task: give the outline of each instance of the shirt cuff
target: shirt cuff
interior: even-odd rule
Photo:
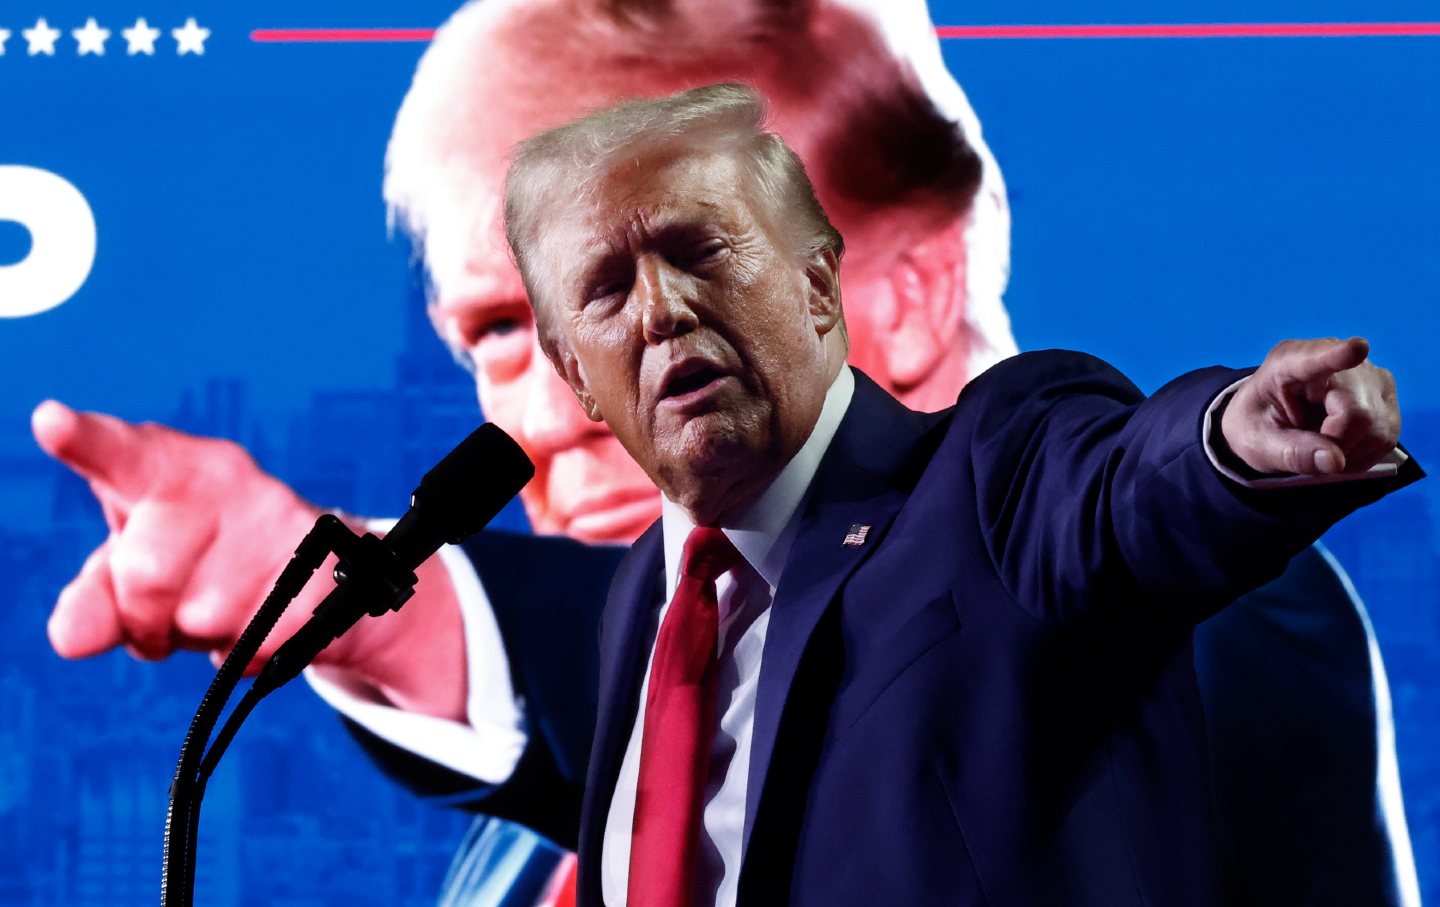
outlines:
[[[307,668],[303,676],[323,701],[381,739],[447,768],[489,784],[501,784],[511,776],[527,742],[522,705],[516,700],[510,678],[508,661],[489,599],[470,561],[459,548],[447,545],[438,551],[460,604],[466,648],[467,674],[467,724],[401,710],[385,702],[374,689],[340,669],[317,667]],[[371,521],[372,532],[382,530],[387,525]]]
[[[1214,423],[1234,393],[1248,380],[1247,376],[1235,382],[1218,394],[1204,413],[1202,428],[1202,440],[1207,459],[1220,474],[1240,486],[1255,489],[1311,486],[1395,476],[1400,466],[1409,459],[1408,454],[1397,447],[1365,472],[1329,474],[1325,475],[1267,474],[1244,476],[1225,464],[1212,443]]]

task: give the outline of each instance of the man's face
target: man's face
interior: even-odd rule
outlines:
[[[539,533],[568,535],[587,542],[632,542],[661,512],[654,485],[603,423],[590,422],[541,352],[525,290],[509,256],[500,222],[500,187],[510,146],[524,137],[621,96],[652,93],[663,85],[655,79],[617,79],[605,70],[578,79],[567,72],[557,85],[534,85],[529,74],[506,92],[491,88],[492,98],[511,98],[518,106],[510,111],[487,108],[487,128],[475,144],[453,147],[439,143],[430,166],[445,189],[430,206],[431,228],[425,239],[426,265],[437,295],[430,315],[442,339],[472,362],[480,405],[487,416],[518,441],[536,465],[537,477],[520,493],[532,526]],[[894,290],[888,247],[903,230],[840,205],[830,213],[848,240],[846,296],[852,344],[850,361],[885,385],[894,385],[878,339],[894,332],[898,309],[907,305]],[[810,132],[830,122],[799,105],[777,109],[777,128],[798,148],[814,146]],[[569,105],[555,106],[559,85],[592,85],[593,95],[569,95]],[[945,381],[936,399],[953,400],[955,389]],[[537,94],[548,100],[532,109],[519,102]],[[910,399],[905,402],[933,407],[929,397]]]
[[[659,501],[653,484],[604,425],[588,419],[538,346],[531,308],[500,231],[498,189],[488,183],[466,187],[479,217],[448,221],[448,233],[427,244],[427,265],[436,294],[431,313],[437,332],[452,348],[462,351],[473,367],[479,403],[486,416],[518,441],[536,466],[536,477],[520,494],[535,532],[567,535],[589,543],[630,543],[659,516]]]
[[[791,251],[788,238],[755,202],[740,164],[728,154],[671,147],[652,151],[603,175],[588,199],[544,220],[532,257],[543,327],[556,340],[558,364],[591,418],[602,419],[660,489],[696,514],[714,517],[751,497],[797,449],[813,427],[832,371],[824,338],[840,318],[832,260],[803,261]]]

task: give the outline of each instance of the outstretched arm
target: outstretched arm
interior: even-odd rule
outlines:
[[[1337,472],[1346,467],[1364,469],[1393,449],[1400,419],[1389,374],[1366,363],[1363,340],[1281,343],[1253,374],[1212,368],[1180,376],[1148,399],[1108,365],[1080,354],[1034,353],[1013,357],[971,383],[956,416],[973,420],[978,503],[995,558],[1017,600],[1054,618],[1091,611],[1133,610],[1131,602],[1160,604],[1146,611],[1174,629],[1188,627],[1243,592],[1277,577],[1287,561],[1342,516],[1421,475],[1411,463],[1393,481]],[[1253,489],[1232,481],[1213,465],[1214,446],[1242,470],[1259,477],[1294,468],[1315,482],[1353,477],[1357,480],[1315,489]],[[1232,385],[1235,391],[1221,417],[1222,431],[1202,437],[1202,415]]]
[[[156,424],[132,424],[104,414],[78,412],[49,400],[35,409],[31,425],[40,447],[88,481],[102,507],[110,533],[59,596],[48,626],[51,643],[64,658],[86,657],[123,645],[138,658],[160,659],[179,649],[210,651],[217,661],[229,651],[298,543],[322,512],[258,466],[243,448],[228,441],[193,436]],[[461,721],[465,718],[466,671],[459,612],[453,588],[438,559],[420,567],[416,596],[396,614],[365,620],[322,652],[316,663],[345,671],[383,700],[410,711]],[[318,579],[297,599],[260,650],[255,669],[305,620],[329,586]]]

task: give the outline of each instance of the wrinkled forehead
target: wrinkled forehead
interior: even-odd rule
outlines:
[[[576,174],[576,182],[568,184],[563,178],[556,188],[561,195],[576,198],[575,210],[579,221],[599,235],[630,227],[642,229],[663,217],[735,218],[747,206],[749,182],[743,178],[743,168],[733,154],[718,150],[699,148],[688,142],[673,142],[623,151],[600,163],[591,174]]]
[[[516,145],[543,130],[571,121],[624,97],[664,92],[665,87],[647,79],[627,78],[578,79],[585,88],[578,91],[574,73],[562,81],[538,76],[518,80],[514,74],[499,76],[482,92],[497,102],[473,113],[467,122],[452,124],[430,139],[423,167],[410,168],[424,174],[411,182],[423,181],[415,201],[423,210],[425,266],[437,288],[443,293],[447,284],[466,272],[515,272],[506,238],[503,213],[505,180]],[[573,186],[554,194],[554,212],[560,215],[580,207],[577,189],[591,195],[592,186]]]
[[[751,186],[743,166],[731,152],[700,149],[683,142],[638,148],[607,160],[592,173],[577,173],[567,180],[563,175],[548,186],[541,203],[547,206],[536,222],[531,259],[537,272],[529,276],[537,291],[565,293],[584,280],[588,273],[603,264],[683,237],[708,232],[739,235],[767,226],[756,212]]]

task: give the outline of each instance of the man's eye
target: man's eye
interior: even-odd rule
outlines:
[[[710,240],[692,247],[688,259],[688,265],[692,267],[709,263],[720,257],[726,248],[724,242],[717,240]]]
[[[618,281],[614,281],[598,285],[589,295],[590,301],[597,301],[609,298],[616,295],[628,292],[629,286],[628,282]]]
[[[499,318],[491,322],[483,328],[479,335],[480,340],[492,336],[499,337],[508,335],[523,329],[524,325],[517,318]]]
[[[497,341],[519,335],[528,329],[530,324],[529,319],[518,314],[498,314],[494,317],[477,319],[464,327],[463,334],[465,345],[473,348],[492,341]]]
[[[467,353],[477,372],[483,374],[493,383],[514,380],[527,366],[533,344],[533,322],[527,311],[514,310],[494,313],[493,317],[482,317],[468,325],[462,336]]]

